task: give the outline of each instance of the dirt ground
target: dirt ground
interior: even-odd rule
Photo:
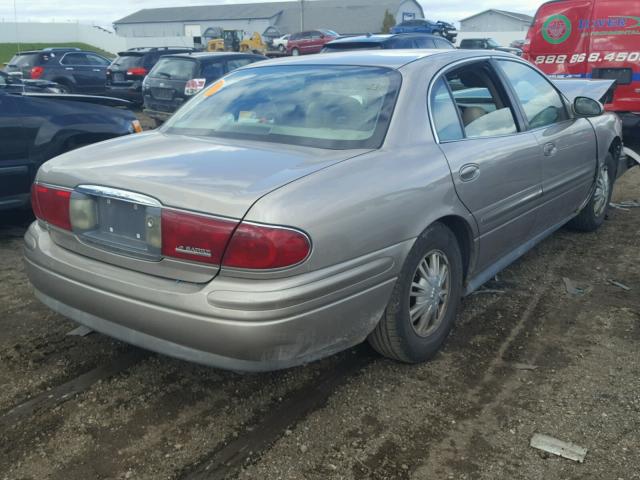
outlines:
[[[477,294],[465,299],[459,321],[444,350],[431,362],[415,367],[378,358],[366,345],[307,366],[268,374],[239,375],[150,354],[95,333],[84,337],[65,335],[77,326],[41,305],[32,295],[21,261],[22,236],[29,221],[25,215],[3,215],[0,224],[0,479],[310,479],[388,480],[467,479],[527,479],[640,480],[640,209],[612,209],[603,229],[591,235],[562,230],[506,270],[488,287],[499,292]],[[544,433],[589,449],[583,464],[542,453],[528,446],[533,433]],[[618,181],[616,200],[640,200],[640,171],[639,167]],[[569,295],[562,280],[565,276],[584,290],[582,295]],[[613,279],[631,290],[609,283]]]

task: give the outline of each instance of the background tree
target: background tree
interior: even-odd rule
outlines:
[[[382,25],[382,33],[389,33],[392,27],[396,26],[396,20],[394,16],[387,10],[385,10],[385,13]]]

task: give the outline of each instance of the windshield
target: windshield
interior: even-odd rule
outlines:
[[[117,57],[112,63],[112,67],[118,67],[124,70],[142,65],[143,55],[141,54],[124,54]]]
[[[37,61],[39,53],[25,53],[23,54],[18,54],[14,55],[12,59],[9,61],[8,65],[15,67],[30,67],[34,66]]]
[[[167,133],[248,139],[332,149],[379,148],[386,133],[402,78],[397,71],[384,68],[351,66],[299,66],[278,66],[244,69],[231,74],[204,90],[168,121],[163,128]]]
[[[489,47],[493,48],[501,46],[498,43],[498,42],[491,38],[490,38],[486,40]]]
[[[195,61],[188,59],[166,57],[160,59],[149,74],[149,76],[176,80],[189,80],[195,77],[197,65]]]

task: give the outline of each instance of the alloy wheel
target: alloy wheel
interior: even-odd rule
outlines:
[[[445,254],[438,250],[433,250],[426,255],[419,264],[414,274],[409,295],[409,302],[410,322],[415,333],[421,337],[427,337],[439,327],[446,313],[450,291],[450,271],[449,262]]]
[[[594,213],[596,217],[600,217],[606,209],[610,194],[610,185],[609,172],[606,164],[600,168],[597,179],[593,205]]]

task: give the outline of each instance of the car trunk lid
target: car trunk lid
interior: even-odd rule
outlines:
[[[366,150],[337,151],[265,143],[198,138],[152,132],[83,148],[58,157],[41,166],[37,182],[72,189],[74,195],[87,195],[97,202],[97,224],[85,232],[74,229],[74,235],[56,231],[52,236],[56,243],[85,256],[163,277],[203,284],[213,278],[219,270],[219,265],[206,265],[164,257],[159,253],[162,247],[156,243],[149,249],[145,223],[149,218],[158,219],[165,210],[189,212],[238,223],[257,200],[275,189],[318,170],[360,154]],[[183,250],[189,250],[190,245],[185,244]],[[107,194],[114,189],[115,195]]]

